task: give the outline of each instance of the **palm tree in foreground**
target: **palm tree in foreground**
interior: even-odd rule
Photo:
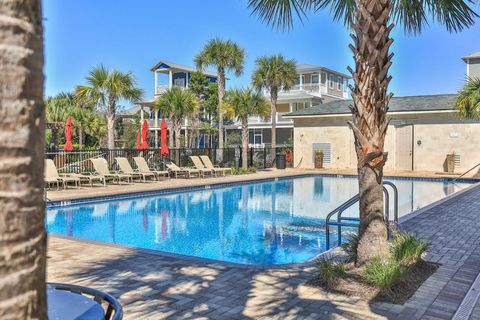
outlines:
[[[202,70],[209,66],[213,66],[217,68],[218,84],[218,102],[217,106],[219,129],[219,148],[224,149],[223,113],[222,105],[225,92],[225,73],[232,70],[236,76],[241,76],[243,69],[245,55],[245,51],[234,42],[227,40],[223,40],[218,38],[214,38],[208,42],[199,54],[195,58],[195,63],[198,69]]]
[[[469,78],[464,88],[458,92],[459,94],[456,100],[456,108],[458,109],[461,116],[468,119],[480,119],[480,78]]]
[[[272,153],[275,153],[276,143],[276,108],[278,96],[278,92],[283,89],[283,90],[288,91],[293,86],[294,86],[298,78],[298,74],[296,70],[296,64],[295,60],[287,60],[280,54],[268,57],[261,57],[257,59],[255,69],[253,73],[252,80],[253,85],[259,90],[266,89],[270,96],[271,122],[272,122],[271,135]]]
[[[43,199],[44,143],[45,127],[43,93],[44,84],[43,69],[44,59],[43,52],[43,34],[41,0],[11,0],[0,2],[0,115],[0,213],[0,319],[46,319],[46,249],[45,210]]]
[[[242,128],[242,133],[241,137],[242,141],[242,168],[248,168],[248,144],[249,140],[248,123],[248,117],[251,116],[259,115],[263,116],[268,113],[268,103],[261,93],[250,88],[245,89],[234,89],[228,92],[226,98],[230,113],[240,121]]]
[[[174,134],[170,133],[170,143],[175,137],[175,148],[180,148],[181,141],[180,139],[181,129],[184,119],[192,115],[198,109],[198,104],[195,95],[188,90],[183,90],[179,87],[172,87],[172,88],[163,93],[156,101],[154,106],[156,110],[161,110],[163,114],[167,114],[172,123],[172,130]]]
[[[407,33],[419,33],[427,22],[428,15],[442,24],[451,32],[457,32],[472,25],[477,15],[470,6],[474,4],[474,0],[428,0],[424,1],[416,0],[280,0],[249,0],[249,7],[265,21],[283,29],[292,27],[294,15],[302,19],[309,10],[331,9],[335,20],[342,20],[346,26],[351,27],[353,43],[350,47],[354,56],[355,70],[350,69],[354,82],[351,94],[354,102],[351,108],[353,119],[348,122],[354,133],[358,165],[360,204],[360,220],[359,233],[360,239],[357,251],[357,263],[361,265],[375,257],[386,255],[388,251],[387,230],[383,215],[383,168],[388,156],[384,149],[384,143],[388,122],[387,115],[388,105],[392,95],[387,93],[391,78],[389,71],[393,55],[388,51],[393,41],[389,34],[394,27],[392,20],[401,24]]]
[[[132,72],[124,73],[117,70],[109,70],[101,65],[92,69],[86,78],[88,85],[84,86],[78,86],[76,89],[76,96],[78,100],[87,104],[97,105],[99,109],[104,110],[107,121],[107,145],[109,149],[115,149],[115,126],[117,107],[117,103],[122,99],[134,103],[139,102],[143,94],[143,90],[136,87],[136,80]]]

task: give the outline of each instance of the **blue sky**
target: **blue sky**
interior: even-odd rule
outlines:
[[[135,1],[129,0],[44,0],[46,67],[46,95],[53,95],[59,92],[72,90],[75,85],[84,83],[84,78],[92,67],[102,63],[108,67],[133,72],[137,78],[139,86],[145,90],[147,97],[153,96],[153,73],[148,70],[158,61],[164,60],[193,66],[193,58],[208,40],[216,36],[233,40],[246,49],[245,74],[237,78],[230,74],[229,87],[248,85],[256,56],[280,53],[301,63],[317,64],[344,72],[348,65],[354,66],[348,46],[350,40],[348,30],[340,23],[333,22],[328,12],[311,14],[304,24],[297,23],[293,31],[285,33],[274,30],[260,22],[247,8],[247,0],[176,0],[172,1],[148,0]],[[394,32],[395,43],[392,48],[395,53],[391,70],[393,77],[390,88],[397,96],[456,92],[461,86],[467,70],[461,56],[480,50],[480,22],[477,18],[477,24],[472,28],[459,34],[450,34],[438,25],[432,24],[419,36],[405,36],[398,27]]]

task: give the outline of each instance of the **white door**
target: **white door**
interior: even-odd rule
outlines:
[[[395,164],[396,170],[413,170],[413,125],[397,126],[396,129],[396,145]]]

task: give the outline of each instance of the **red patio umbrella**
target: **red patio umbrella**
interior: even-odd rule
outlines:
[[[137,143],[136,148],[137,150],[141,150],[142,147],[141,146],[142,142],[141,144],[141,136],[139,132],[137,135]]]
[[[65,151],[71,151],[74,149],[72,143],[71,138],[72,140],[72,121],[70,117],[70,115],[67,119],[65,127],[65,132],[66,142],[64,148]]]
[[[167,156],[169,153],[169,151],[167,143],[167,132],[168,128],[166,123],[165,120],[162,120],[161,127],[161,152],[160,152],[162,156]]]
[[[142,128],[142,138],[141,149],[144,150],[148,150],[148,147],[149,149],[147,138],[148,140],[148,125],[147,120],[144,120]]]

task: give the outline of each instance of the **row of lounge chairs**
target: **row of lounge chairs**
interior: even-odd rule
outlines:
[[[225,175],[232,172],[230,168],[221,168],[213,164],[208,156],[190,156],[191,160],[195,168],[181,167],[172,162],[166,164],[168,171],[159,171],[150,169],[146,161],[143,157],[132,157],[135,163],[137,168],[133,169],[126,157],[116,157],[115,160],[119,168],[119,171],[110,171],[107,160],[103,158],[96,158],[88,159],[92,162],[95,172],[91,173],[73,174],[59,174],[54,162],[50,159],[45,159],[45,181],[47,186],[56,185],[58,190],[61,186],[67,189],[68,183],[72,183],[78,188],[83,181],[87,181],[93,188],[93,183],[97,181],[101,183],[105,186],[109,180],[119,184],[123,181],[132,184],[137,177],[145,183],[148,179],[159,181],[161,177],[168,177],[171,175],[176,178],[181,177],[189,178],[194,177],[217,176],[220,174]]]

